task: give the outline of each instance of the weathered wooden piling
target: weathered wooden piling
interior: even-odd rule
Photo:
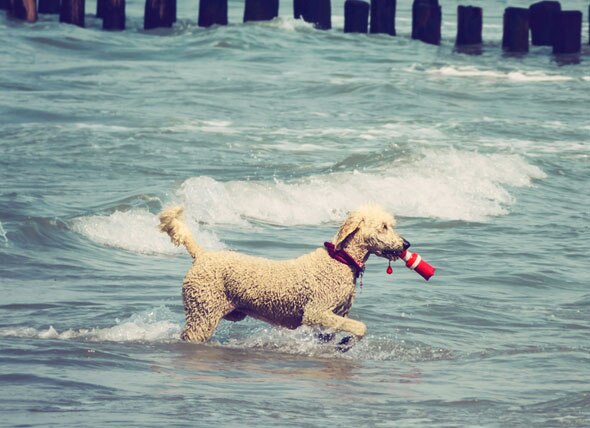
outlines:
[[[436,45],[440,44],[441,35],[442,13],[442,9],[437,0],[414,0],[412,8],[412,38],[423,41],[423,42]]]
[[[10,15],[17,19],[23,20],[29,22],[34,22],[38,20],[36,1],[34,0],[11,0],[8,9]]]
[[[369,3],[361,0],[346,0],[344,4],[344,33],[368,33],[369,8],[370,9]]]
[[[60,12],[60,8],[61,4],[60,0],[38,0],[38,13],[41,14],[59,14]]]
[[[542,1],[531,5],[529,8],[529,13],[530,27],[532,39],[532,45],[539,46],[552,46],[556,23],[557,15],[561,10],[561,4],[557,1]]]
[[[553,54],[569,54],[581,52],[582,13],[579,11],[562,11],[558,13],[556,23],[556,30],[554,34],[553,45]]]
[[[125,19],[126,21],[125,12],[125,0],[105,0],[103,14],[103,29],[106,30],[117,31],[121,31],[125,29]]]
[[[293,7],[294,19],[303,19],[304,11],[307,4],[308,0],[293,0]]]
[[[246,0],[245,2],[244,17],[243,22],[253,21],[266,21],[271,20],[278,17],[279,11],[279,0]]]
[[[102,18],[104,12],[103,12],[106,2],[106,0],[97,0],[96,3],[97,8],[96,12],[96,16],[99,18]]]
[[[313,23],[316,29],[325,30],[331,29],[331,0],[294,0],[294,19],[302,19],[306,22]]]
[[[465,6],[458,6],[457,15],[457,30],[456,45],[459,46],[478,45],[482,43],[483,11],[481,7]]]
[[[503,20],[503,36],[502,43],[503,49],[509,52],[521,53],[528,52],[529,48],[529,10],[525,8],[509,7],[505,9]]]
[[[198,25],[201,27],[209,27],[213,25],[228,25],[228,0],[200,0],[199,5]]]
[[[60,13],[60,22],[65,23],[76,25],[80,27],[85,27],[85,0],[62,0],[61,4]]]
[[[176,1],[168,0],[146,0],[144,18],[144,29],[147,30],[162,27],[172,27],[172,26],[176,19]]]
[[[392,36],[396,35],[395,21],[396,9],[396,0],[371,0],[370,17],[370,33],[384,33]]]

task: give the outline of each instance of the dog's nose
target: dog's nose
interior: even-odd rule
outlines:
[[[411,243],[404,238],[402,238],[403,242],[403,249],[406,250],[411,246]]]

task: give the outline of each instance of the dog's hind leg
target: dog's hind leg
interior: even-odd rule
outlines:
[[[223,296],[217,297],[210,295],[205,299],[201,298],[197,294],[183,289],[183,293],[186,322],[184,329],[181,335],[181,340],[196,342],[204,342],[210,339],[222,318],[226,315],[234,310],[233,305]]]

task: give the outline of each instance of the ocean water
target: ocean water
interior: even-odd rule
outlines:
[[[397,36],[343,34],[343,1],[333,1],[333,31],[320,31],[292,18],[292,2],[282,0],[280,17],[272,22],[242,24],[243,2],[230,0],[230,26],[205,29],[196,27],[197,2],[179,2],[179,20],[173,29],[142,31],[143,2],[129,0],[126,32],[104,32],[92,14],[96,3],[87,1],[87,29],[59,24],[55,16],[42,16],[35,25],[0,19],[0,426],[207,426],[584,427],[590,426],[590,48],[588,44],[588,1],[570,0],[563,6],[584,11],[583,53],[573,61],[553,57],[549,48],[534,48],[524,57],[501,53],[502,9],[507,5],[525,5],[529,2],[473,2],[484,6],[484,46],[480,56],[454,52],[456,1],[443,0],[443,39],[440,47],[410,40],[410,0],[398,1]],[[188,223],[202,245],[284,260],[313,250],[332,237],[347,212],[366,202],[378,202],[397,216],[399,230],[438,271],[428,284],[397,261],[389,277],[386,261],[372,256],[350,316],[367,323],[368,336],[346,354],[316,341],[313,329],[283,330],[249,319],[239,323],[223,322],[209,344],[187,344],[178,339],[184,321],[179,287],[191,258],[156,230],[158,212],[170,204],[184,205]]]

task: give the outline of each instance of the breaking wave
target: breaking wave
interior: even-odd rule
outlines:
[[[277,180],[267,181],[219,181],[207,176],[194,177],[185,181],[177,192],[180,201],[193,219],[212,224],[246,225],[252,221],[281,225],[313,225],[342,220],[346,213],[364,203],[379,203],[392,212],[405,217],[417,217],[469,221],[485,221],[489,218],[506,214],[514,199],[510,192],[511,187],[530,186],[534,179],[544,178],[545,174],[537,167],[529,164],[519,155],[484,154],[454,151],[431,151],[418,161],[403,163],[393,163],[376,171],[368,172],[361,171],[339,172],[312,176],[292,181]]]

